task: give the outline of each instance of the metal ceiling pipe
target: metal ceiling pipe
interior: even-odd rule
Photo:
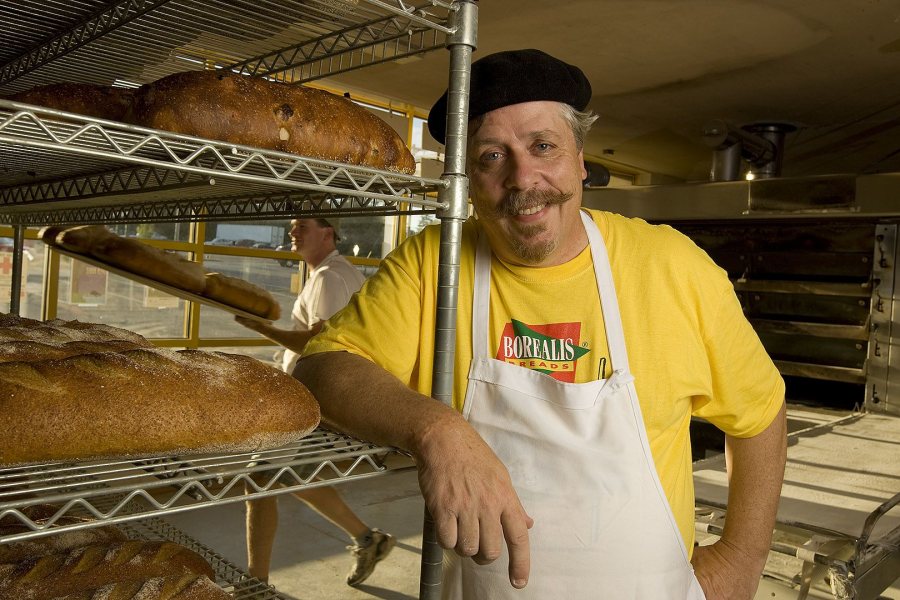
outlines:
[[[796,130],[795,126],[782,123],[759,123],[751,125],[747,125],[743,127],[751,134],[767,140],[774,148],[774,155],[770,160],[755,162],[752,171],[754,178],[759,179],[778,177],[781,175],[784,149],[784,142],[785,134]]]
[[[776,145],[767,139],[740,128],[735,127],[720,119],[716,119],[706,124],[703,129],[703,139],[706,144],[714,149],[713,163],[710,174],[710,181],[733,181],[740,178],[740,157],[754,165],[767,164],[775,160]]]
[[[710,181],[714,182],[729,181],[735,181],[741,179],[741,148],[740,144],[735,143],[720,149],[714,149],[712,164],[710,171]]]

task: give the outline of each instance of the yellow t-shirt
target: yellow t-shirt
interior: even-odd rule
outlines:
[[[694,540],[694,503],[689,428],[691,414],[704,418],[732,436],[749,437],[764,431],[779,411],[784,395],[784,382],[744,315],[726,273],[689,239],[673,229],[606,212],[588,211],[599,227],[607,247],[623,323],[627,352],[656,467],[688,550]],[[566,264],[545,268],[526,268],[506,264],[493,256],[491,270],[490,355],[571,382],[582,383],[612,372],[590,252],[588,248]],[[306,348],[305,355],[329,351],[348,351],[372,360],[421,393],[431,394],[440,229],[436,225],[409,239],[392,252],[346,308],[336,314]],[[453,405],[461,411],[472,353],[471,317],[475,243],[478,233],[477,219],[464,224],[460,255]]]

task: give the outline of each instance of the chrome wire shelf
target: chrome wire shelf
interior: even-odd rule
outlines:
[[[257,453],[175,456],[83,463],[60,462],[0,469],[0,520],[24,526],[23,531],[0,537],[0,542],[34,538],[74,529],[85,529],[103,524],[120,523],[201,508],[207,506],[281,494],[294,490],[368,478],[389,472],[385,462],[396,450],[371,444],[319,428],[295,444]],[[54,514],[47,519],[32,519],[29,514],[32,507],[53,506]],[[71,521],[70,516],[87,517],[91,520]],[[410,463],[390,470],[413,468]]]
[[[401,0],[125,0],[103,3],[81,1],[57,4],[52,12],[59,30],[51,30],[41,15],[46,15],[46,0],[23,0],[0,26],[3,38],[12,42],[0,55],[0,94],[10,94],[49,82],[70,81],[136,86],[179,71],[209,68],[225,68],[297,82],[321,78],[372,64],[394,60],[443,47],[453,30],[448,23],[454,7],[449,1],[436,0],[414,3]]]
[[[250,576],[226,558],[164,520],[156,517],[153,517],[122,525],[122,529],[130,539],[142,539],[150,541],[171,541],[200,554],[213,568],[216,574],[216,583],[236,598],[242,600],[288,600],[286,596],[277,593],[275,589]]]
[[[0,100],[0,219],[15,224],[109,221],[116,222],[171,220],[176,208],[189,220],[293,216],[309,211],[349,214],[395,214],[437,211],[445,207],[433,195],[445,185],[443,181],[191,137]]]

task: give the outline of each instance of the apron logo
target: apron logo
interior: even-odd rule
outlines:
[[[513,319],[504,328],[501,338],[496,359],[547,374],[560,381],[575,382],[575,369],[577,360],[590,351],[580,346],[580,322],[560,323],[530,326]]]

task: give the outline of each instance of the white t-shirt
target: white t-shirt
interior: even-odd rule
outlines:
[[[291,317],[294,329],[304,331],[313,327],[316,323],[326,320],[347,304],[354,293],[358,291],[366,277],[354,266],[334,249],[311,273],[294,304]],[[287,374],[291,373],[298,359],[298,354],[290,350],[285,350],[282,361],[282,368]]]

